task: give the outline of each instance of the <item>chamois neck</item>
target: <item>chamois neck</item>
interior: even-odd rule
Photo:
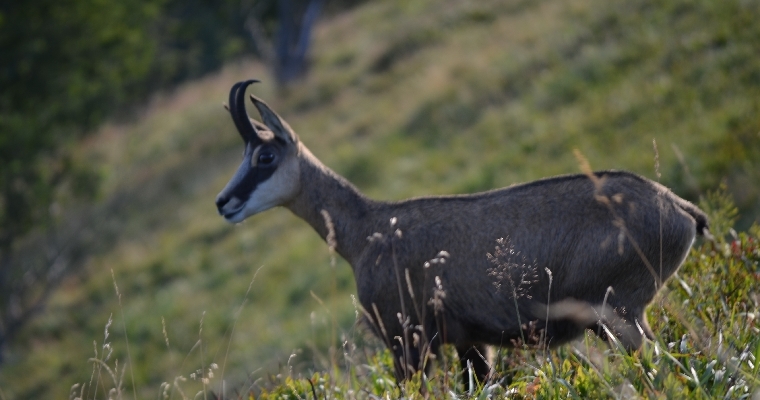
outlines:
[[[371,233],[366,232],[373,223],[366,223],[371,220],[371,213],[375,202],[362,195],[358,189],[345,179],[321,163],[306,147],[299,143],[299,155],[301,188],[299,194],[285,206],[295,214],[309,223],[324,240],[328,242],[329,231],[323,210],[327,212],[333,228],[335,243],[327,243],[335,246],[335,250],[353,266],[367,243],[367,238]]]

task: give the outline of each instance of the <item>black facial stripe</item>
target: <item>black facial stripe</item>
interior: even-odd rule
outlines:
[[[276,170],[276,166],[261,168],[263,167],[250,167],[249,163],[245,162],[242,164],[248,167],[244,174],[232,190],[230,194],[243,202],[248,200],[259,184],[263,183],[271,177]]]
[[[262,183],[271,177],[274,173],[277,167],[277,162],[264,166],[251,166],[252,158],[264,151],[270,151],[275,150],[266,146],[260,147],[256,146],[251,143],[247,143],[243,161],[239,169],[233,178],[235,183],[231,188],[229,195],[237,198],[243,202],[247,201],[260,183]]]

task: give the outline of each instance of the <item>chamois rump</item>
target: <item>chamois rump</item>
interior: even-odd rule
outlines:
[[[482,383],[491,369],[484,357],[486,345],[544,344],[559,345],[577,337],[590,327],[609,340],[605,333],[612,333],[626,349],[637,350],[645,337],[654,339],[644,311],[666,279],[673,275],[685,259],[697,233],[708,235],[706,214],[660,184],[626,171],[606,171],[554,177],[475,194],[423,197],[393,202],[376,201],[363,196],[356,187],[321,163],[299,139],[289,125],[256,96],[250,96],[264,123],[249,118],[245,108],[245,90],[254,80],[236,83],[230,91],[228,110],[246,146],[241,166],[216,199],[217,211],[230,223],[238,223],[250,216],[276,206],[284,206],[311,225],[353,268],[360,305],[373,330],[394,353],[395,373],[399,382],[426,365],[427,355],[437,354],[442,343],[454,344],[464,368],[469,365]]]

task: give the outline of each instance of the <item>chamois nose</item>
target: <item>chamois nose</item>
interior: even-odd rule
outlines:
[[[220,214],[224,214],[222,212],[222,208],[228,203],[230,199],[229,197],[222,194],[219,194],[216,199],[215,203]]]

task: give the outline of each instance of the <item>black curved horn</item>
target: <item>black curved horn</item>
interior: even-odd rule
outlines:
[[[251,84],[261,82],[258,80],[253,79],[236,83],[231,89],[229,100],[229,109],[234,123],[244,141],[248,142],[258,137],[258,136],[254,127],[250,121],[245,108],[245,94],[246,88]]]

